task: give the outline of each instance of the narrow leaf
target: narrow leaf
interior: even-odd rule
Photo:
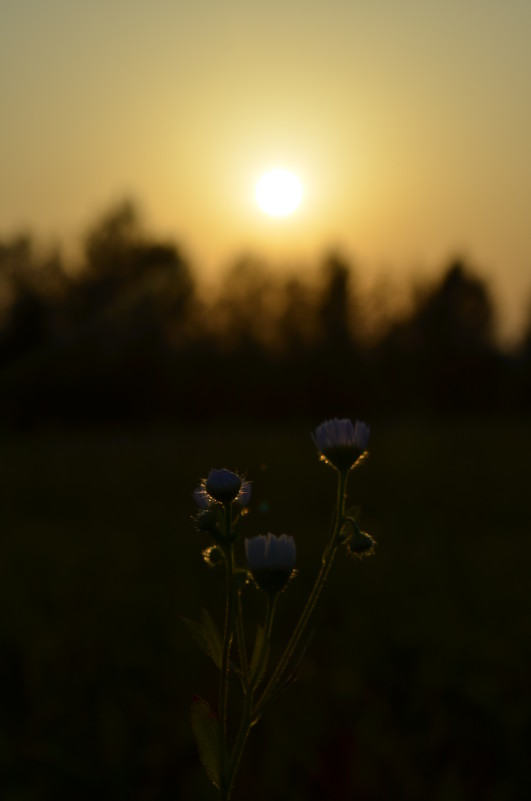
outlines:
[[[361,519],[362,511],[362,507],[358,506],[352,506],[347,509],[344,513],[344,518],[349,518],[358,521]]]
[[[258,625],[257,628],[255,642],[250,667],[250,675],[252,683],[256,687],[260,684],[265,672],[267,664],[267,656],[263,660],[262,666],[260,664],[260,660],[262,653],[264,644],[265,632],[264,627]]]
[[[187,618],[181,618],[182,622],[186,625],[193,639],[196,643],[203,651],[209,655],[208,647],[203,634],[203,627],[201,623],[192,620]]]
[[[191,721],[201,761],[209,778],[218,789],[226,784],[227,767],[228,763],[225,743],[219,722],[206,700],[196,696],[191,707]]]
[[[201,615],[203,636],[205,640],[207,648],[207,651],[218,669],[221,669],[222,659],[222,652],[223,648],[221,636],[215,623],[206,609],[203,609]]]
[[[215,623],[207,611],[204,608],[201,613],[201,622],[194,621],[186,618],[182,618],[183,623],[187,626],[194,640],[205,653],[211,658],[218,669],[221,669],[222,655],[222,644],[221,637]]]
[[[361,516],[361,507],[351,507],[345,514],[341,522],[340,535],[341,541],[345,543],[351,538],[353,530],[355,532],[359,530],[359,526],[358,521]]]

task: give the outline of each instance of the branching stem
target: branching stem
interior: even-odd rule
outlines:
[[[231,757],[227,799],[230,798],[234,781],[249,734],[256,721],[253,711],[254,695],[258,687],[266,665],[271,637],[272,626],[279,595],[277,594],[272,599],[268,596],[265,616],[264,633],[261,650],[257,663],[252,675],[249,676],[249,685],[246,697],[240,726]]]
[[[337,551],[339,530],[344,511],[348,471],[338,471],[337,501],[336,502],[334,523],[331,529],[330,536],[323,553],[321,567],[305,606],[286,648],[253,711],[253,719],[258,718],[267,702],[274,693],[281,681],[283,676],[291,661],[305,631],[327,579]]]
[[[247,687],[241,721],[228,766],[228,774],[220,790],[220,801],[229,801],[235,778],[250,731],[260,717],[264,707],[279,688],[299,646],[328,577],[340,544],[340,531],[344,516],[349,469],[338,471],[337,494],[333,520],[328,540],[323,551],[320,569],[301,615],[282,655],[256,704],[255,695],[266,667],[274,615],[279,594],[268,599],[265,616],[264,633],[260,652],[254,668],[249,666],[245,643],[241,597],[241,592],[235,589],[235,568],[232,532],[231,503],[225,506],[226,552],[226,599],[222,659],[219,693],[219,715],[221,735],[226,742],[229,667],[232,638],[235,629],[244,683]]]

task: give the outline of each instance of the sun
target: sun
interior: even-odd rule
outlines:
[[[297,177],[287,170],[278,168],[265,173],[260,179],[257,184],[255,193],[258,204],[265,213],[275,217],[282,217],[288,215],[297,209],[300,204],[303,193],[302,185]]]

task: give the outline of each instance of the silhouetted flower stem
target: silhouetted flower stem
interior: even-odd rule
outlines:
[[[243,615],[242,600],[242,594],[241,589],[238,588],[237,595],[236,635],[241,670],[245,681],[248,681],[248,666],[246,646]]]
[[[252,674],[249,678],[249,684],[245,699],[244,708],[239,730],[235,741],[231,759],[227,794],[226,799],[230,798],[234,781],[248,737],[252,728],[257,721],[256,717],[253,713],[254,696],[266,667],[273,622],[279,594],[272,598],[268,596],[265,616],[264,633],[260,655]]]
[[[228,677],[231,645],[233,636],[234,620],[234,547],[230,536],[232,525],[232,503],[228,501],[225,505],[225,555],[226,577],[225,602],[225,612],[222,657],[220,676],[218,713],[222,734],[226,738],[227,707],[228,701]]]
[[[194,498],[199,508],[196,519],[198,530],[210,534],[215,544],[203,551],[203,557],[210,567],[225,565],[225,605],[223,629],[221,634],[207,611],[203,609],[201,622],[187,621],[199,643],[213,660],[220,673],[217,717],[206,700],[198,698],[191,707],[191,721],[199,752],[208,776],[219,791],[220,801],[229,801],[250,731],[259,720],[267,703],[275,699],[292,681],[309,642],[308,627],[340,547],[359,559],[374,552],[375,540],[358,526],[359,509],[355,506],[345,512],[349,472],[366,459],[369,425],[360,421],[334,418],[319,425],[312,435],[320,456],[337,473],[337,488],[330,529],[322,553],[320,567],[303,609],[284,650],[266,679],[273,622],[278,599],[295,574],[297,549],[294,538],[287,534],[276,536],[270,532],[245,539],[246,570],[238,566],[235,555],[239,519],[249,503],[251,483],[226,468],[213,468],[194,491]],[[266,603],[263,627],[258,625],[252,655],[247,651],[241,590],[246,586],[253,586],[265,594]],[[240,724],[234,739],[228,737],[228,702],[230,669],[240,678],[243,700]],[[236,640],[239,663],[234,665],[231,657],[232,639]]]
[[[320,570],[295,630],[260,699],[254,707],[254,696],[265,668],[269,646],[274,615],[279,594],[268,598],[267,603],[262,650],[255,669],[249,679],[249,685],[245,700],[241,722],[232,753],[226,799],[229,799],[244,749],[252,727],[258,722],[263,708],[280,683],[305,631],[331,569],[339,543],[338,538],[344,511],[347,478],[349,470],[338,471],[337,498],[333,522],[329,539],[324,550]]]
[[[338,537],[344,512],[346,487],[349,469],[344,470],[338,470],[338,478],[337,497],[334,520],[329,539],[324,550],[320,570],[296,627],[278,663],[253,711],[253,720],[257,720],[260,716],[263,708],[278,687],[291,661],[305,631],[327,579],[337,551],[339,543]]]

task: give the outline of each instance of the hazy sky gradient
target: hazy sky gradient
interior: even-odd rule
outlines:
[[[531,1],[447,0],[374,0],[370,2],[270,0],[266,2],[145,0],[0,0],[0,95],[2,103],[0,162],[0,236],[25,228],[63,238],[77,234],[113,202],[127,195],[138,200],[152,229],[172,235],[198,261],[211,269],[223,267],[233,255],[249,249],[276,257],[316,259],[329,247],[336,246],[372,273],[382,268],[439,270],[454,253],[462,253],[488,277],[493,277],[507,313],[522,315],[525,296],[531,297]],[[265,217],[254,202],[254,184],[265,168],[278,165],[294,169],[307,191],[300,212],[282,222]]]

